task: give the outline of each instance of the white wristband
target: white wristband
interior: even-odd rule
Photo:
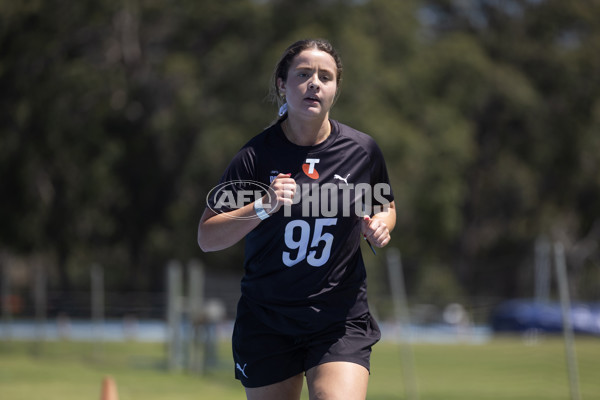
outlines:
[[[254,203],[254,208],[258,217],[262,220],[264,220],[271,216],[264,210],[262,202],[262,198],[258,198]]]

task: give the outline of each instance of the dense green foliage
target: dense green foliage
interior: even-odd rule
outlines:
[[[22,1],[0,0],[0,252],[6,255],[43,256],[57,272],[55,285],[65,291],[83,285],[81,266],[98,261],[111,271],[107,282],[114,288],[138,290],[162,289],[165,260],[198,258],[215,268],[240,269],[241,246],[216,254],[203,254],[196,246],[196,229],[206,196],[237,149],[274,119],[276,107],[267,101],[271,70],[286,45],[302,37],[327,37],[338,48],[346,65],[341,95],[331,116],[372,135],[384,149],[399,211],[392,244],[400,248],[407,266],[410,294],[429,302],[442,289],[468,296],[522,296],[531,294],[533,243],[541,234],[566,243],[578,298],[597,299],[600,226],[600,2],[551,0],[421,0],[191,1],[138,0]]]

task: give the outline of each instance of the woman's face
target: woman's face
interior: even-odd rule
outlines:
[[[331,55],[326,52],[315,49],[307,49],[297,55],[290,66],[286,82],[278,78],[279,91],[285,95],[289,114],[308,117],[327,117],[334,100],[337,89],[336,75],[337,69],[335,61]]]

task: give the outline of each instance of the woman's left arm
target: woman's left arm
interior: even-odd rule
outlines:
[[[365,216],[362,222],[362,233],[367,240],[373,245],[381,248],[388,244],[391,238],[390,233],[394,229],[396,222],[396,213],[394,200],[384,207],[384,210],[375,214],[371,217]]]

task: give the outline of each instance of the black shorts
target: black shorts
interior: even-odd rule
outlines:
[[[323,363],[341,361],[356,363],[370,370],[371,347],[380,340],[381,335],[378,325],[369,313],[358,318],[334,324],[321,331],[308,335],[292,336],[279,333],[257,319],[248,307],[240,301],[233,333],[232,344],[236,379],[240,380],[245,387],[251,388],[264,386],[283,381]]]

